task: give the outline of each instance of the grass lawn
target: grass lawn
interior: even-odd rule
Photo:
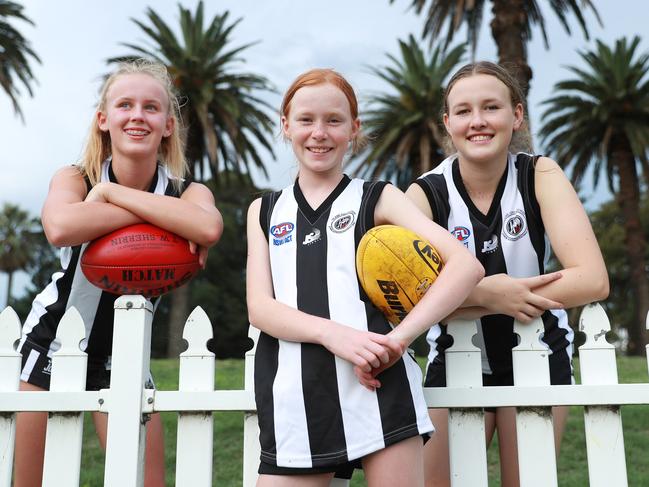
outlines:
[[[214,485],[221,487],[240,486],[242,482],[243,412],[215,413]],[[622,413],[629,485],[635,487],[649,485],[649,434],[649,406],[623,406]],[[558,463],[560,487],[582,487],[588,485],[588,479],[583,414],[583,408],[573,407],[570,412]],[[104,456],[95,437],[91,420],[87,414],[84,432],[84,449],[82,457],[81,486],[86,487],[102,486],[103,482],[103,468]],[[217,360],[216,389],[243,389],[243,360]],[[621,383],[636,383],[647,382],[647,364],[644,358],[618,357],[618,371]],[[152,367],[157,386],[162,390],[178,390],[178,360],[153,360]],[[165,431],[167,474],[168,485],[174,485],[176,426],[176,414],[164,413],[163,420]],[[494,441],[489,451],[489,486],[500,486],[497,445]],[[361,471],[353,476],[351,487],[358,487],[366,485]],[[579,377],[578,361],[575,361],[577,377]]]

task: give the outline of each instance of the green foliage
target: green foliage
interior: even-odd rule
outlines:
[[[554,89],[555,95],[542,103],[548,107],[543,114],[543,123],[539,133],[548,152],[554,155],[562,167],[572,167],[572,181],[577,186],[590,167],[593,172],[596,187],[601,173],[605,171],[611,191],[614,191],[614,178],[615,172],[612,141],[622,137],[628,140],[632,152],[648,174],[648,167],[646,153],[649,142],[649,78],[646,74],[649,69],[649,53],[637,54],[640,38],[636,36],[629,42],[625,37],[617,40],[613,49],[598,40],[594,50],[579,52],[587,68],[572,66],[567,67],[576,77],[556,83]]]
[[[32,247],[30,251],[31,257],[30,261],[23,270],[30,276],[30,282],[24,291],[24,294],[19,298],[12,299],[11,305],[23,322],[31,309],[32,303],[37,294],[41,292],[47,285],[50,281],[54,273],[61,270],[61,267],[58,250],[48,242],[44,233],[41,229],[33,235]]]
[[[123,43],[132,53],[107,60],[113,63],[140,57],[151,58],[166,65],[184,102],[181,108],[182,117],[187,129],[187,155],[194,177],[202,180],[217,176],[224,170],[240,173],[248,172],[251,164],[266,174],[266,169],[258,148],[263,147],[275,159],[271,142],[274,124],[266,112],[272,109],[270,105],[256,96],[256,92],[273,90],[265,77],[251,73],[237,72],[234,68],[245,61],[239,55],[253,44],[231,47],[231,33],[242,19],[229,23],[229,11],[215,15],[211,20],[204,22],[203,1],[197,4],[195,14],[179,5],[181,39],[177,37],[173,30],[151,7],[146,12],[149,24],[133,19],[146,35],[151,43],[151,47],[144,47],[140,44]]]
[[[223,234],[218,244],[210,250],[206,268],[199,273],[189,284],[189,312],[197,306],[203,307],[212,322],[214,333],[214,338],[208,347],[220,358],[241,358],[251,345],[247,337],[249,324],[246,304],[245,271],[247,254],[246,237],[246,215],[249,204],[263,193],[248,179],[241,179],[230,173],[224,173],[218,184],[212,180],[206,183],[215,194],[216,204],[223,218],[224,224]],[[156,313],[153,334],[153,357],[165,357],[166,349],[167,325],[170,301],[168,297],[163,297]]]
[[[17,271],[30,269],[39,266],[38,259],[42,244],[42,229],[39,218],[31,217],[27,211],[21,209],[16,205],[5,203],[0,211],[0,272],[6,273],[9,278],[6,301],[9,305],[12,279],[13,274]]]
[[[420,15],[425,10],[425,17],[423,31],[423,36],[432,40],[444,37],[446,47],[450,44],[456,32],[465,24],[467,28],[467,41],[471,44],[473,53],[475,52],[485,10],[488,0],[410,0],[411,7]],[[586,38],[588,38],[588,32],[586,22],[582,14],[583,9],[590,8],[600,22],[599,15],[591,0],[550,0],[550,9],[555,13],[566,32],[571,33],[567,16],[568,12],[574,14]],[[546,49],[550,48],[543,13],[536,0],[522,0],[520,4],[521,14],[525,17],[523,42],[527,43],[532,37],[532,28],[536,26],[540,27]],[[446,34],[442,33],[446,23]],[[491,0],[495,3],[499,0]],[[395,0],[389,1],[393,4]]]
[[[10,18],[18,19],[33,25],[32,21],[24,15],[22,5],[11,1],[0,0],[0,86],[11,99],[15,113],[24,121],[23,115],[17,100],[20,95],[17,85],[19,80],[27,90],[30,96],[34,95],[30,84],[35,81],[30,64],[30,59],[40,63],[40,59],[32,49],[28,40],[8,22]]]
[[[370,68],[374,74],[388,83],[393,92],[389,94],[374,94],[369,101],[369,109],[365,110],[364,125],[368,133],[369,147],[359,155],[360,162],[357,171],[362,176],[373,178],[382,177],[395,179],[400,188],[405,189],[413,178],[431,169],[443,160],[445,132],[441,122],[444,81],[457,66],[466,51],[462,44],[445,54],[438,46],[426,54],[411,34],[407,42],[399,40],[401,59],[388,55],[392,65],[379,68]]]
[[[634,320],[633,307],[628,305],[633,299],[633,288],[629,286],[630,278],[630,268],[625,245],[625,234],[623,217],[617,203],[613,200],[603,204],[600,208],[589,215],[592,227],[605,260],[610,284],[610,294],[606,301],[601,303],[605,308],[614,329],[621,327],[628,330],[633,324]],[[640,216],[643,234],[649,235],[649,201],[646,197],[641,201]],[[649,249],[646,250],[645,260],[649,262]]]
[[[246,234],[246,219],[248,206],[257,197],[261,196],[261,191],[254,186],[251,181],[240,181],[228,174],[229,183],[217,186],[212,182],[208,184],[215,193],[219,210],[223,216],[224,232],[220,241],[210,253],[206,270],[192,284],[190,301],[191,309],[198,304],[203,307],[213,323],[215,337],[210,348],[219,358],[232,357],[241,358],[251,344],[247,337],[249,325],[246,302],[245,272],[247,255]]]

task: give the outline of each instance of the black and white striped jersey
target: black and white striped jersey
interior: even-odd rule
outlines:
[[[76,246],[60,248],[60,257],[62,269],[54,274],[49,284],[34,299],[31,310],[24,324],[19,350],[26,339],[48,350],[48,356],[60,348],[60,344],[55,337],[60,320],[67,309],[74,306],[79,312],[85,324],[86,337],[79,346],[88,354],[88,359],[97,363],[105,363],[109,369],[113,334],[114,303],[118,296],[104,291],[89,283],[80,268],[80,258],[88,243]],[[173,184],[169,175],[164,167],[159,165],[148,191],[154,193],[178,197],[179,193]],[[102,164],[101,182],[117,182],[109,159]],[[28,370],[23,373],[28,374]]]
[[[521,153],[509,155],[506,169],[499,183],[490,208],[486,216],[475,207],[464,186],[456,156],[449,157],[433,170],[424,174],[414,182],[422,188],[426,195],[436,222],[446,228],[478,258],[484,267],[486,276],[502,273],[519,278],[535,276],[544,273],[551,250],[535,195],[534,176],[536,156]],[[511,350],[515,343],[515,336],[513,332],[513,318],[505,315],[488,315],[478,320],[478,336],[482,353],[483,373],[488,374],[511,370],[512,365]],[[544,340],[552,351],[551,362],[564,361],[569,368],[572,351],[573,333],[567,322],[567,316],[564,310],[553,310],[544,312],[542,317],[545,327]],[[444,362],[444,352],[451,344],[444,325],[430,328],[427,338],[430,346],[429,361]]]
[[[407,354],[396,364],[381,374],[382,387],[375,392],[365,389],[354,375],[352,364],[334,355],[321,345],[284,341],[261,332],[256,351],[255,388],[260,428],[261,458],[266,463],[284,467],[305,468],[331,466],[354,460],[404,439],[432,431],[421,387],[421,371],[414,359]],[[260,223],[268,239],[274,293],[277,300],[296,309],[359,329],[385,334],[392,329],[387,320],[369,301],[359,284],[355,267],[356,248],[363,234],[374,225],[374,209],[386,183],[371,183],[345,177],[318,209],[313,210],[306,201],[297,182],[281,191],[265,195],[262,199]]]

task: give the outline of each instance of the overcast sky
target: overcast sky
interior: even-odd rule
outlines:
[[[33,65],[35,78],[34,97],[22,96],[20,102],[25,118],[24,124],[14,115],[7,96],[0,91],[0,203],[11,202],[38,215],[46,195],[49,180],[57,168],[77,161],[92,117],[101,75],[107,71],[105,59],[128,52],[120,43],[145,43],[145,37],[130,18],[144,20],[147,5],[155,5],[156,12],[172,27],[178,23],[178,5],[172,1],[113,0],[106,2],[83,0],[62,0],[55,2],[32,0],[22,2],[27,16],[34,21],[35,27],[19,21],[11,22],[30,42],[43,63]],[[206,19],[228,9],[232,19],[243,18],[232,34],[232,46],[259,41],[243,53],[246,61],[239,69],[265,75],[281,93],[300,72],[312,67],[333,67],[349,78],[362,101],[370,93],[385,89],[385,85],[369,72],[368,66],[388,65],[386,53],[398,54],[397,39],[421,32],[421,19],[408,9],[411,0],[343,0],[313,1],[309,0],[208,0],[205,5]],[[546,27],[550,41],[550,51],[545,51],[539,30],[534,30],[528,58],[534,71],[529,102],[533,128],[538,127],[539,102],[551,96],[554,82],[570,76],[564,65],[583,65],[577,51],[594,47],[594,38],[610,43],[621,36],[641,35],[646,29],[646,0],[594,0],[605,26],[600,28],[591,12],[586,15],[592,39],[586,40],[574,21],[572,37],[568,37],[552,13],[547,12],[548,0],[539,0],[539,4],[545,9]],[[294,160],[282,141],[275,139],[277,161],[267,160],[271,179],[256,178],[257,186],[279,188],[287,184],[293,176]],[[491,14],[488,2],[477,54],[477,59],[496,60],[496,49],[489,30]],[[594,208],[609,197],[601,183],[600,191],[588,195],[587,207]],[[0,310],[4,305],[6,277],[0,274]],[[14,293],[19,294],[26,281],[24,275],[16,280]],[[267,95],[269,102],[278,108],[281,95]],[[197,2],[186,0],[182,4],[193,11]],[[649,50],[648,41],[642,40],[641,51]]]

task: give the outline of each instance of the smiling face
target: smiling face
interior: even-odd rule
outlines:
[[[523,107],[520,103],[513,107],[508,87],[496,77],[485,74],[475,74],[458,80],[452,87],[447,97],[448,112],[444,114],[444,124],[459,155],[465,160],[479,162],[494,160],[504,161],[514,132],[520,128],[523,121]]]
[[[300,171],[308,170],[317,173],[342,172],[342,162],[350,143],[358,133],[360,126],[360,121],[352,116],[349,102],[342,90],[330,83],[323,83],[311,86],[303,86],[297,90],[290,101],[290,106],[287,114],[282,117],[282,127],[285,137],[291,141],[293,150],[300,164]]]
[[[169,101],[166,91],[159,81],[146,74],[127,74],[117,77],[107,90],[104,106],[97,114],[98,125],[101,130],[110,134],[111,144],[113,157],[156,157],[162,138],[172,134],[174,126],[174,119],[169,113]]]

